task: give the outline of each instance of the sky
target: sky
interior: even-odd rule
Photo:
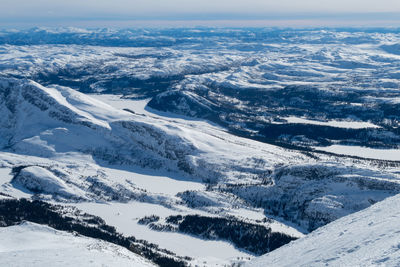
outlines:
[[[190,24],[196,24],[207,26],[241,26],[256,26],[266,24],[271,24],[263,26],[328,26],[332,25],[345,26],[357,25],[362,26],[387,26],[400,27],[400,0],[62,0],[0,0],[1,7],[0,12],[0,27],[15,26],[27,27],[34,26],[123,26],[131,25],[135,26],[155,26],[159,25],[184,26],[193,26]]]

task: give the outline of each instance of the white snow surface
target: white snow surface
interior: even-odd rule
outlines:
[[[175,210],[166,208],[159,205],[136,202],[128,203],[109,203],[105,204],[97,203],[86,203],[76,204],[76,207],[88,213],[96,215],[104,219],[106,223],[116,227],[118,231],[128,236],[132,235],[140,239],[144,239],[156,244],[163,248],[167,248],[178,255],[194,257],[193,264],[200,264],[206,261],[209,266],[229,264],[235,261],[238,257],[253,258],[251,254],[236,249],[233,245],[228,242],[213,240],[204,240],[192,236],[179,233],[169,232],[160,232],[154,231],[143,225],[137,224],[138,220],[146,216],[155,215],[162,217],[181,214],[191,214],[193,211],[184,207],[176,207]],[[207,212],[196,212],[202,215],[207,215]]]
[[[336,154],[355,156],[363,158],[376,159],[396,161],[400,161],[400,149],[377,149],[365,147],[357,146],[336,145],[332,145],[327,147],[314,147],[314,149],[328,152]]]
[[[134,266],[141,267],[144,266],[156,266],[140,256],[133,253],[122,247],[106,242],[90,238],[75,235],[71,233],[56,230],[49,227],[28,222],[24,222],[19,225],[0,228],[0,266],[13,266],[18,267],[33,266],[37,267],[48,266],[97,266]]]
[[[276,267],[293,267],[302,266],[307,267],[330,266],[400,266],[400,241],[399,237],[400,233],[399,227],[400,217],[400,195],[397,195],[374,205],[369,208],[364,210],[337,220],[313,232],[306,236],[265,255],[255,259],[244,266],[261,267],[267,266]]]
[[[355,121],[339,121],[335,120],[323,121],[311,120],[299,117],[291,116],[287,117],[281,117],[283,118],[280,118],[285,120],[289,123],[293,123],[310,124],[316,125],[329,126],[341,128],[357,129],[370,128],[380,128],[380,127],[369,122]]]

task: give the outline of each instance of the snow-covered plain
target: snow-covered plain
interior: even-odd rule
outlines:
[[[400,149],[376,149],[365,147],[355,146],[335,145],[325,147],[315,147],[316,150],[319,150],[337,154],[355,156],[363,158],[376,159],[396,161],[400,161]]]
[[[231,244],[227,242],[204,240],[188,235],[178,233],[164,232],[159,232],[149,229],[147,226],[138,224],[137,221],[146,216],[156,215],[162,217],[181,214],[191,214],[192,211],[183,207],[179,210],[169,209],[155,204],[151,204],[136,202],[128,203],[109,203],[105,204],[91,203],[86,203],[76,204],[76,207],[86,212],[99,216],[104,219],[107,223],[116,227],[118,231],[128,236],[132,235],[137,238],[147,240],[171,251],[179,255],[193,257],[192,264],[198,264],[217,265],[231,264],[239,258],[244,258],[246,259],[253,258],[253,255],[237,249]],[[208,214],[200,211],[198,211],[197,214]]]
[[[364,210],[337,220],[315,231],[304,237],[252,261],[244,266],[262,267],[267,266],[275,267],[304,266],[355,266],[400,266],[400,232],[398,228],[400,220],[400,195],[387,199]]]
[[[290,116],[291,117],[286,117],[280,118],[285,120],[289,123],[295,123],[308,124],[319,125],[336,127],[343,128],[357,129],[368,128],[379,128],[379,126],[373,124],[368,122],[347,121],[338,121],[334,120],[330,121],[320,121],[310,120],[302,118]]]
[[[146,266],[155,266],[154,264],[122,247],[102,241],[56,230],[49,227],[28,222],[18,225],[0,228],[0,266],[13,266],[17,267],[34,266],[40,267],[45,266],[133,266],[139,267]]]

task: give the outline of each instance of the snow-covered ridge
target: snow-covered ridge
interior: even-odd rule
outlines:
[[[287,266],[363,266],[398,266],[400,262],[400,255],[399,232],[398,226],[400,219],[400,194],[374,205],[367,209],[340,219],[325,226],[300,239],[256,259],[245,266],[278,266],[282,267]]]
[[[150,166],[154,168],[174,171],[183,173],[185,157],[193,148],[185,140],[167,133],[163,130],[143,121],[133,119],[134,114],[113,108],[106,104],[66,87],[48,88],[31,81],[11,79],[3,79],[0,83],[0,109],[3,115],[0,120],[1,130],[1,146],[10,152],[37,157],[54,158],[77,157],[87,160],[80,166],[78,158],[74,161],[78,164],[73,169],[86,169],[87,177],[82,177],[79,173],[73,172],[64,166],[50,167],[46,160],[42,160],[40,164],[25,161],[14,174],[13,184],[24,187],[30,191],[71,199],[90,199],[95,197],[87,195],[88,188],[105,198],[125,199],[140,198],[144,193],[124,181],[119,182],[106,180],[106,175],[89,166],[85,167],[87,163],[92,164],[94,159],[81,155],[86,155],[113,164],[132,164],[136,166]],[[102,193],[96,191],[107,188],[107,197]],[[172,144],[179,143],[179,147]]]
[[[58,152],[68,152],[79,151],[88,152],[101,156],[102,150],[105,150],[102,155],[106,161],[108,150],[116,150],[124,145],[128,148],[118,153],[121,161],[137,160],[140,148],[154,154],[150,159],[156,164],[157,160],[168,161],[169,157],[173,161],[179,158],[167,149],[176,149],[170,146],[170,142],[180,142],[182,148],[190,151],[190,147],[185,148],[185,141],[166,133],[162,129],[154,127],[139,120],[134,120],[135,116],[127,112],[115,109],[108,105],[86,96],[71,89],[62,87],[52,88],[44,87],[32,81],[18,81],[14,79],[6,79],[1,81],[1,109],[4,115],[0,122],[2,129],[1,133],[4,147],[34,155],[39,155],[47,152],[49,156],[56,156]],[[41,147],[41,152],[34,149]],[[129,152],[132,146],[137,147]]]

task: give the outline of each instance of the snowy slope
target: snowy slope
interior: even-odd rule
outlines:
[[[245,266],[267,266],[276,267],[302,266],[306,267],[317,266],[400,266],[400,233],[399,229],[400,215],[400,194],[374,205],[367,209],[340,219],[325,226],[311,233],[305,237],[293,242],[250,262]]]
[[[0,228],[0,266],[7,266],[69,266],[135,266],[139,267],[144,266],[155,266],[154,264],[122,247],[109,243],[86,237],[77,236],[73,234],[55,230],[52,228],[28,222],[25,222],[19,225]]]
[[[206,133],[198,132],[199,127],[160,118],[140,115],[116,109],[112,107],[66,87],[47,88],[31,81],[11,79],[3,79],[0,84],[1,102],[0,109],[4,115],[0,120],[1,130],[0,135],[4,148],[23,154],[48,158],[53,158],[69,152],[83,152],[111,164],[120,164],[137,165],[154,169],[161,169],[189,174],[205,180],[216,180],[232,177],[250,178],[264,171],[264,166],[258,167],[256,163],[252,163],[254,149],[240,143],[239,139],[224,133],[220,127],[206,127]],[[283,162],[287,159],[302,156],[293,152],[279,153],[284,150],[277,147],[265,145],[265,151],[257,153],[257,157],[264,154],[264,164]],[[235,167],[245,160],[255,169]],[[220,132],[219,136],[214,134],[215,130]],[[282,156],[277,158],[277,153]]]

